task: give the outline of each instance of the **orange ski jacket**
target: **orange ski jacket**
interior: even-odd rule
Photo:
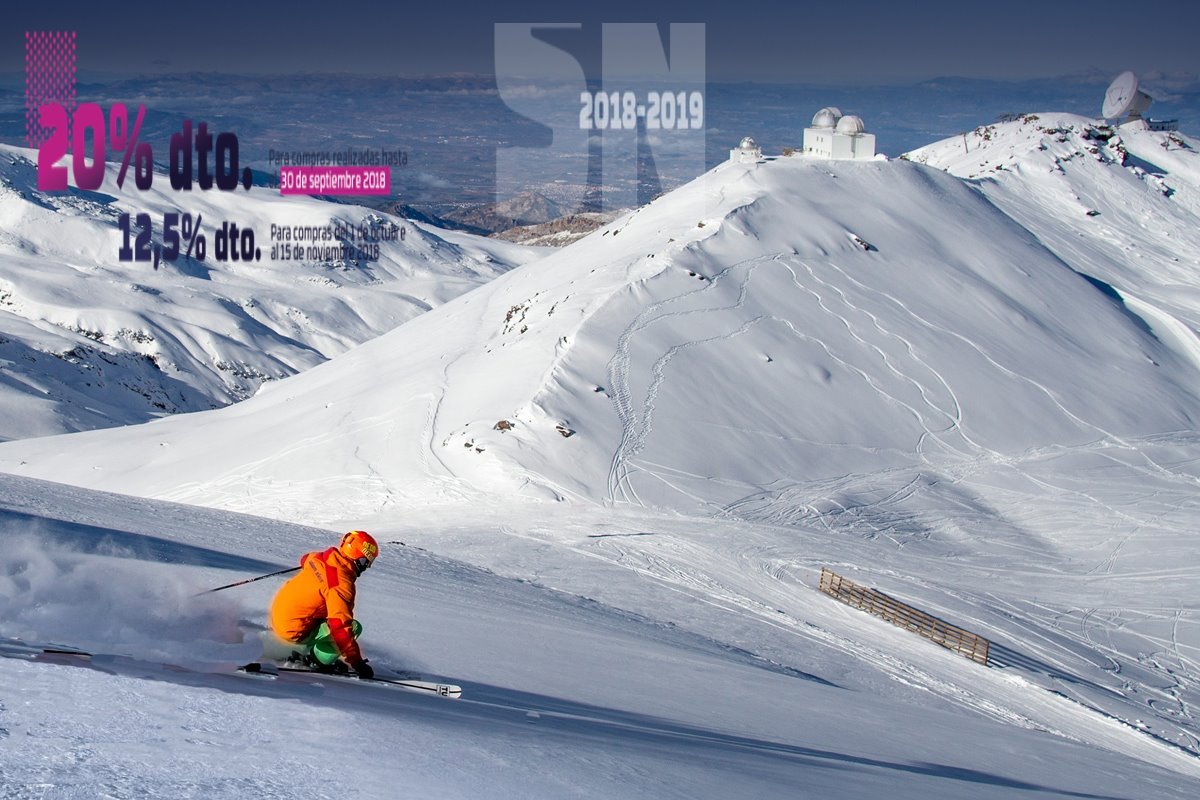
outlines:
[[[331,636],[342,658],[352,665],[362,661],[360,649],[351,632],[354,610],[356,573],[352,562],[335,547],[321,552],[305,553],[300,559],[301,570],[280,588],[270,607],[270,623],[275,633],[285,641],[298,642],[314,631],[323,622],[327,622]]]

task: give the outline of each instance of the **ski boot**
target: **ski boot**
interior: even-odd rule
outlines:
[[[311,671],[324,674],[341,675],[348,674],[349,670],[348,666],[340,660],[328,665],[321,662],[309,653],[302,653],[294,650],[287,659],[288,664]]]

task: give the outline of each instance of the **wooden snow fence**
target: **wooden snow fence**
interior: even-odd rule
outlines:
[[[988,640],[974,633],[958,628],[876,590],[855,583],[833,572],[827,568],[822,568],[819,587],[821,591],[853,607],[874,615],[899,627],[916,633],[985,666],[988,662],[990,644]]]

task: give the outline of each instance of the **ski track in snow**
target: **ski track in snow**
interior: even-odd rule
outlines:
[[[735,338],[754,326],[768,321],[784,325],[799,340],[811,342],[824,350],[831,360],[858,376],[878,394],[908,411],[926,431],[914,445],[914,452],[919,456],[925,437],[937,437],[956,428],[968,443],[975,445],[961,428],[962,412],[957,400],[944,378],[916,357],[911,343],[885,329],[874,315],[857,308],[835,287],[820,280],[810,264],[801,262],[814,282],[835,293],[850,312],[865,315],[883,337],[898,340],[915,363],[932,374],[950,396],[954,411],[946,411],[931,399],[929,388],[898,368],[882,347],[858,334],[846,315],[835,312],[814,289],[804,286],[782,253],[730,266],[711,278],[702,289],[663,299],[645,308],[621,334],[609,365],[609,380],[613,390],[615,408],[623,428],[620,443],[613,455],[609,473],[607,498],[610,503],[621,501],[642,505],[631,479],[634,461],[643,449],[651,430],[656,401],[670,360],[688,348]],[[795,286],[812,296],[822,311],[839,322],[864,349],[877,355],[887,370],[915,388],[931,411],[946,421],[939,428],[915,407],[891,393],[867,371],[832,351],[827,343],[799,331],[792,320],[772,315],[761,315],[747,320],[734,330],[710,337],[690,340],[670,347],[654,359],[649,371],[649,383],[639,404],[640,411],[635,410],[630,384],[633,359],[631,352],[638,334],[654,325],[672,322],[684,316],[740,309],[744,306],[756,271],[777,263],[788,271]],[[742,271],[746,274],[738,280],[738,299],[731,305],[697,307],[683,311],[662,313],[663,309],[700,293],[716,291]],[[649,477],[667,482],[667,477],[657,470],[648,472]]]
[[[694,293],[711,291],[729,270],[731,266],[700,288],[686,294],[670,296],[647,307],[637,316],[619,336],[608,369],[609,383],[613,393],[614,407],[623,428],[619,445],[614,453],[609,471],[607,497],[610,503],[617,502],[619,492],[622,500],[640,504],[628,482],[628,459],[630,454],[641,451],[648,431],[646,427],[650,422],[645,412],[636,420],[629,382],[632,367],[631,344],[636,334],[658,319],[658,311],[683,299]]]
[[[636,460],[651,433],[656,400],[670,360],[685,349],[735,337],[766,320],[787,326],[798,339],[813,342],[824,350],[833,361],[859,377],[880,396],[911,414],[924,431],[911,450],[919,462],[925,462],[926,441],[935,439],[950,454],[973,461],[982,453],[998,461],[1005,456],[980,444],[965,428],[963,406],[946,379],[918,355],[911,341],[886,329],[877,315],[853,303],[843,289],[821,278],[813,263],[797,258],[797,266],[805,271],[810,281],[802,281],[782,253],[726,267],[698,290],[664,298],[644,308],[620,335],[608,368],[615,409],[624,430],[609,467],[607,502],[630,502],[642,506],[633,479],[635,471],[655,480],[668,481],[667,476],[648,470]],[[644,338],[638,336],[655,325],[669,324],[686,315],[739,309],[744,306],[757,270],[774,263],[782,263],[795,287],[812,297],[819,310],[838,323],[865,352],[875,354],[885,371],[913,388],[928,410],[928,414],[890,391],[869,371],[830,349],[829,344],[799,331],[794,320],[765,315],[752,318],[737,328],[712,337],[691,340],[671,346],[650,360],[647,385],[636,405],[632,393],[634,349]],[[1118,436],[1075,412],[1047,386],[999,362],[982,344],[922,316],[891,295],[873,289],[835,263],[826,262],[827,267],[863,295],[893,308],[900,317],[912,320],[938,336],[959,341],[1003,376],[1034,388],[1083,431],[1102,440],[1121,442]],[[718,291],[743,270],[745,274],[738,279],[738,297],[732,305],[703,306],[670,312],[670,306],[704,293]],[[897,363],[900,356],[931,377],[933,384],[919,380]],[[963,449],[945,436],[953,430],[967,447]],[[887,343],[898,342],[904,355],[888,353]],[[851,321],[852,315],[866,319],[866,329]],[[935,394],[943,394],[945,407],[933,398]],[[834,298],[846,311],[833,308]],[[676,486],[687,497],[690,492]]]
[[[959,428],[961,433],[962,412],[957,398],[942,376],[917,357],[913,345],[902,337],[887,330],[876,316],[854,305],[842,289],[821,279],[812,265],[806,262],[800,262],[815,285],[825,288],[828,295],[835,295],[849,313],[865,316],[873,327],[886,339],[895,339],[903,346],[909,358],[932,375],[949,395],[954,410],[947,411],[934,402],[927,387],[899,368],[895,362],[879,344],[869,341],[857,332],[846,314],[835,312],[818,292],[803,285],[793,270],[792,277],[794,286],[811,294],[822,309],[843,324],[854,340],[877,354],[887,370],[917,389],[924,401],[935,414],[946,418],[950,426],[940,430],[933,430],[930,422],[926,422],[916,409],[908,406],[926,429],[926,435],[935,436],[952,428]],[[847,273],[831,262],[829,267],[848,279]],[[920,442],[916,449],[920,452]]]

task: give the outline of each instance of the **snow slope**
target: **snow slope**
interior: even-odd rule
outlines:
[[[771,644],[773,628],[713,606],[694,607],[686,624],[675,625],[535,583],[507,578],[416,549],[391,543],[359,584],[365,648],[375,664],[452,676],[465,687],[462,701],[335,683],[269,682],[229,673],[227,665],[256,651],[252,641],[238,643],[277,586],[267,581],[188,601],[190,592],[289,563],[301,549],[328,545],[334,534],[284,523],[7,477],[0,478],[0,609],[0,636],[64,640],[109,649],[89,667],[0,659],[0,771],[6,796],[313,797],[847,797],[1189,797],[1200,784],[1200,765],[1127,726],[1111,725],[1048,695],[1033,702],[1066,731],[954,707],[910,682],[890,681],[877,665],[835,642],[811,638],[791,656],[805,671],[761,657],[755,648]],[[874,632],[893,652],[1015,699],[1030,694],[1030,688],[878,623]],[[873,624],[811,591],[804,602],[850,631]],[[626,604],[653,607],[660,593],[655,580],[624,581]],[[740,631],[740,644],[705,636],[703,628]],[[190,672],[157,666],[186,653]],[[711,533],[727,538],[738,530],[710,520]]]
[[[1124,304],[1067,265],[973,189],[956,178],[902,161],[860,163],[784,159],[760,165],[727,165],[567,248],[506,275],[298,379],[267,387],[258,397],[218,413],[51,441],[0,446],[0,469],[115,490],[320,523],[475,490],[712,511],[772,493],[777,504],[789,486],[888,469],[942,469],[1018,456],[1031,450],[1193,429],[1200,410],[1195,364]]]
[[[1196,362],[1188,346],[1082,260],[1069,259],[973,183],[909,161],[853,163],[792,158],[721,168],[541,260],[521,267],[319,367],[273,385],[233,407],[122,429],[0,444],[0,471],[336,528],[363,526],[518,580],[558,589],[801,674],[802,694],[780,705],[795,729],[841,753],[847,736],[895,754],[894,764],[932,761],[906,749],[931,743],[976,765],[1008,759],[1025,779],[1043,767],[1064,781],[1030,780],[1037,786],[1108,796],[1194,794],[1200,699],[1194,541],[1199,456]],[[994,640],[995,669],[980,668],[815,593],[815,574],[825,564]],[[932,787],[898,781],[902,792],[962,796],[941,768]],[[698,705],[712,694],[672,685],[662,701]],[[1139,775],[1141,761],[1167,770],[1125,789],[1110,781]],[[805,675],[852,689],[845,695],[817,695]],[[1039,761],[1045,742],[1083,750]],[[1134,197],[1147,184],[1137,175],[1113,189]],[[883,790],[875,784],[835,790],[847,798]],[[728,712],[744,726],[761,712],[741,706]],[[840,719],[884,721],[863,735]],[[987,724],[967,730],[929,711]],[[1049,735],[1031,750],[1021,743],[1031,729]],[[1066,232],[1078,219],[1047,206]],[[1023,787],[983,780],[1001,797]],[[609,650],[589,643],[580,663]],[[902,712],[857,705],[899,702]]]
[[[175,193],[161,174],[150,191],[116,190],[115,164],[101,192],[43,193],[36,189],[36,152],[3,145],[0,150],[0,401],[7,412],[0,423],[0,440],[135,423],[169,413],[209,409],[249,397],[265,382],[301,372],[541,254],[536,250],[432,228],[352,206],[305,198],[283,198],[271,189]],[[383,243],[379,261],[272,261],[270,225],[358,225],[368,220],[405,228],[405,240]],[[120,213],[150,213],[157,243],[162,241],[163,214],[174,210],[202,216],[208,252],[205,262],[184,257],[172,264],[120,263],[117,254],[123,240],[116,221]],[[265,260],[255,263],[217,261],[215,232],[225,220],[253,228]]]
[[[980,127],[969,134],[929,145],[906,156],[970,180],[999,207],[1037,235],[1040,241],[1073,267],[1110,286],[1130,309],[1145,321],[1155,335],[1200,364],[1200,282],[1196,278],[1200,263],[1200,141],[1182,132],[1151,132],[1141,120],[1111,128],[1079,115],[1055,113],[1030,114],[1010,122]]]

